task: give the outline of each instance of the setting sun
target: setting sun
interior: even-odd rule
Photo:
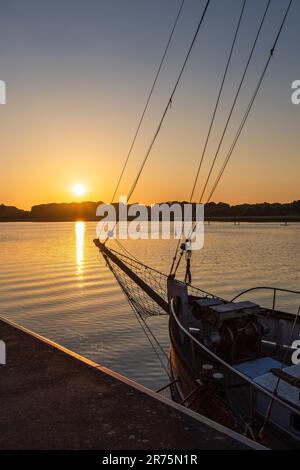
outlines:
[[[81,196],[86,193],[86,188],[83,184],[79,183],[76,183],[72,188],[72,192],[77,196]]]

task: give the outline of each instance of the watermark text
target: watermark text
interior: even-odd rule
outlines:
[[[294,90],[291,96],[291,100],[294,105],[299,105],[300,103],[300,80],[296,80],[292,83],[291,87],[293,91]]]
[[[0,104],[4,105],[5,103],[6,105],[6,83],[2,80],[0,80]]]
[[[101,242],[109,238],[117,238],[123,240],[130,239],[134,240],[143,239],[164,240],[185,238],[189,251],[202,249],[204,245],[204,205],[185,203],[181,204],[176,202],[172,203],[154,204],[149,207],[141,204],[134,204],[128,205],[126,197],[120,197],[118,205],[106,204],[100,204],[97,209],[96,215],[101,219],[97,226],[97,236]]]
[[[2,340],[0,340],[0,365],[6,365],[6,343]]]

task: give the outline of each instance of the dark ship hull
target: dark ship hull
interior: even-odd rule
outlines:
[[[294,315],[270,309],[264,309],[251,302],[241,302],[231,303],[215,298],[189,296],[185,285],[171,279],[169,283],[169,298],[172,303],[169,322],[170,344],[170,369],[173,381],[172,396],[174,400],[207,417],[264,444],[272,448],[300,448],[300,403],[299,398],[300,378],[300,365],[293,365],[291,361],[292,353],[287,347],[290,343],[292,330],[294,339],[299,338],[300,328],[296,323]],[[278,395],[274,400],[273,395]]]
[[[300,296],[300,292],[285,289],[261,288],[249,289],[230,301],[225,300],[179,281],[173,276],[167,276],[125,255],[109,249],[103,244],[94,240],[127,297],[134,311],[143,319],[153,315],[169,314],[170,347],[170,361],[171,390],[173,399],[185,406],[264,445],[275,449],[286,448],[300,448],[300,368],[297,347],[300,347],[300,326],[299,321],[300,311],[295,315],[279,311],[276,307],[276,296],[278,292]],[[238,297],[257,289],[269,289],[273,297],[273,308],[264,308],[253,302],[241,301]]]

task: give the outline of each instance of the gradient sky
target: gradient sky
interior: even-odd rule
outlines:
[[[43,202],[69,202],[76,199],[71,190],[73,183],[80,182],[89,188],[84,200],[109,200],[118,177],[181,0],[2,0],[0,20],[0,78],[7,84],[7,104],[0,106],[1,133],[0,146],[1,163],[0,184],[0,202],[24,208]],[[295,1],[258,98],[227,170],[213,199],[230,203],[274,201],[284,202],[299,199],[299,139],[300,107],[291,104],[291,83],[300,77],[300,0]],[[208,128],[242,0],[212,0],[204,24],[170,112],[143,174],[133,199],[144,203],[188,198]],[[189,45],[204,4],[204,0],[187,0],[145,122],[120,190],[121,195],[127,193],[155,129]],[[267,0],[249,0],[215,128],[198,188],[199,193],[241,74]],[[233,120],[219,158],[218,169],[228,150],[236,128],[253,91],[275,36],[288,0],[272,0],[272,5]]]

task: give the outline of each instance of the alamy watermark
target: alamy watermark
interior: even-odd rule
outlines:
[[[291,100],[294,105],[299,105],[300,103],[300,80],[296,80],[292,83],[291,87],[293,91],[291,96]]]
[[[0,365],[6,365],[6,343],[2,340],[0,340]]]
[[[1,80],[0,81],[0,104],[6,104],[6,85],[5,81]]]
[[[117,238],[122,240],[129,239],[137,240],[140,239],[151,239],[155,240],[164,239],[179,239],[184,238],[186,241],[186,249],[189,251],[202,249],[204,245],[204,204],[181,203],[176,202],[172,203],[154,204],[148,207],[141,204],[133,204],[129,205],[126,197],[120,197],[118,205],[112,204],[100,204],[97,209],[96,214],[101,219],[97,226],[97,236],[100,241],[104,241],[108,238]]]
[[[298,365],[300,364],[300,339],[296,340],[295,340],[292,345],[292,348],[296,350],[292,353],[292,357],[291,359],[293,364]]]

